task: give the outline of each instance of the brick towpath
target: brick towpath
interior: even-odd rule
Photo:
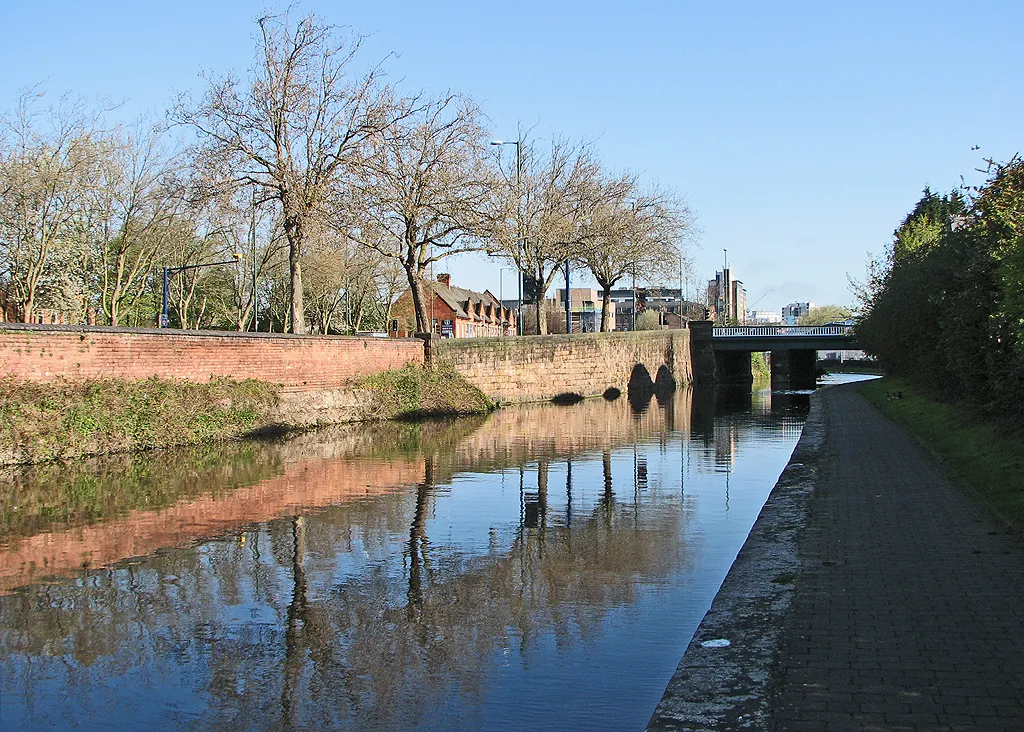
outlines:
[[[823,390],[825,433],[818,478],[799,548],[802,569],[783,636],[772,715],[775,730],[1024,730],[1024,542],[951,482],[939,466],[903,429],[885,418],[856,393],[856,384]]]

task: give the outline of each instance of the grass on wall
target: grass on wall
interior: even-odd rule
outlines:
[[[1024,529],[1024,431],[984,419],[967,406],[937,401],[907,381],[888,377],[864,382],[859,388],[860,393],[886,415],[908,427],[930,451],[952,470],[957,477],[983,500],[1019,528]],[[888,396],[898,392],[902,398],[893,399]]]
[[[486,413],[495,407],[494,403],[453,368],[448,366],[425,367],[412,365],[399,369],[391,370],[368,376],[359,381],[357,386],[371,395],[373,416],[383,419],[412,418],[435,415],[472,414]]]
[[[69,382],[32,383],[9,378],[0,381],[0,462],[5,464],[76,458],[86,455],[205,443],[214,440],[237,437],[264,426],[277,400],[277,386],[254,380],[237,381],[223,378],[201,383],[170,379],[152,378],[140,381],[109,379]]]

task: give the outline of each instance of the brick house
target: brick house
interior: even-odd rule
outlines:
[[[516,315],[513,309],[503,307],[500,301],[489,291],[481,293],[451,286],[449,274],[438,274],[436,282],[425,282],[425,288],[428,299],[428,310],[433,323],[433,331],[442,338],[460,338],[509,336],[517,333]],[[412,335],[415,330],[415,317],[411,290],[406,290],[393,304],[389,333],[394,337]]]

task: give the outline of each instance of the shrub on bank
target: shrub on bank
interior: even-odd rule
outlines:
[[[881,259],[871,264],[868,278],[859,292],[863,313],[856,326],[858,343],[877,358],[887,373],[905,378],[945,400],[965,399],[987,415],[1024,424],[1024,160],[1017,157],[1004,164],[992,163],[986,183],[975,189],[939,195],[927,190],[896,231],[892,242]]]
[[[771,375],[770,363],[765,352],[753,352],[751,358],[751,370],[755,382],[760,383],[765,383],[770,381]]]
[[[64,381],[38,383],[7,379],[0,381],[0,464],[76,458],[86,455],[195,444],[240,436],[266,425],[277,401],[277,386],[254,380],[238,381],[222,378],[200,383],[154,377],[140,381],[104,379],[73,383]]]
[[[401,369],[391,370],[368,376],[357,383],[357,387],[371,394],[373,416],[383,419],[410,418],[434,415],[481,414],[491,410],[496,406],[489,398],[450,366],[423,367],[419,366],[408,366]]]

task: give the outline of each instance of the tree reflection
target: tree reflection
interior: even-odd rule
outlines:
[[[435,713],[437,703],[453,694],[479,700],[483,681],[479,670],[497,652],[526,660],[542,651],[541,639],[549,634],[562,649],[596,633],[608,608],[633,601],[639,584],[669,573],[682,559],[678,510],[638,511],[631,501],[616,501],[610,451],[602,454],[603,484],[592,506],[578,506],[570,525],[549,523],[551,461],[537,462],[535,510],[500,551],[473,555],[449,546],[433,562],[429,538],[432,467],[412,493],[386,495],[319,513],[276,520],[262,530],[90,574],[87,581],[45,586],[0,599],[7,630],[2,638],[5,654],[0,664],[7,693],[16,679],[23,695],[36,673],[53,674],[56,662],[71,696],[103,689],[95,701],[116,704],[116,685],[98,683],[100,678],[126,673],[156,675],[170,663],[196,691],[212,696],[219,724],[288,729],[312,726],[405,729]],[[405,592],[395,593],[395,564],[387,560],[405,533]],[[347,570],[353,546],[376,557],[355,574]],[[566,464],[566,498],[572,504],[572,472]],[[43,715],[59,724],[58,710]]]
[[[434,487],[433,461],[430,457],[426,459],[424,481],[417,485],[415,506],[408,544],[409,572],[409,579],[407,596],[409,612],[414,612],[422,601],[423,577],[430,569],[426,528],[429,496]]]
[[[291,601],[288,606],[285,627],[284,682],[281,695],[282,727],[286,729],[293,729],[297,727],[295,716],[298,706],[298,697],[302,670],[305,660],[303,656],[305,641],[304,632],[307,621],[308,600],[307,595],[307,581],[304,567],[305,551],[305,517],[297,516],[291,519],[292,541],[292,591]]]
[[[290,512],[246,524],[241,512],[237,529],[195,546],[161,552],[0,597],[0,691],[9,710],[38,727],[69,727],[79,719],[117,723],[133,689],[174,689],[204,711],[201,727],[409,729],[421,723],[439,728],[448,703],[471,707],[485,696],[495,658],[525,667],[599,636],[611,608],[634,603],[645,585],[661,582],[690,559],[680,538],[685,515],[676,474],[660,473],[672,428],[701,423],[708,443],[695,449],[712,468],[736,453],[745,434],[791,429],[798,422],[778,415],[701,415],[701,402],[682,389],[658,407],[632,417],[628,403],[597,400],[558,410],[542,406],[502,410],[467,427],[461,422],[338,430],[273,444],[263,464],[282,471],[289,482],[283,502]],[[480,543],[463,542],[438,517],[449,499],[463,507],[492,499],[507,474],[511,488],[508,502],[491,500]],[[129,725],[166,721],[166,701],[154,690],[151,699],[133,697]],[[398,465],[409,471],[404,485],[379,478]],[[478,488],[460,494],[460,485],[472,481]],[[515,502],[515,471],[519,472],[519,504]],[[565,512],[560,494],[564,470]]]

